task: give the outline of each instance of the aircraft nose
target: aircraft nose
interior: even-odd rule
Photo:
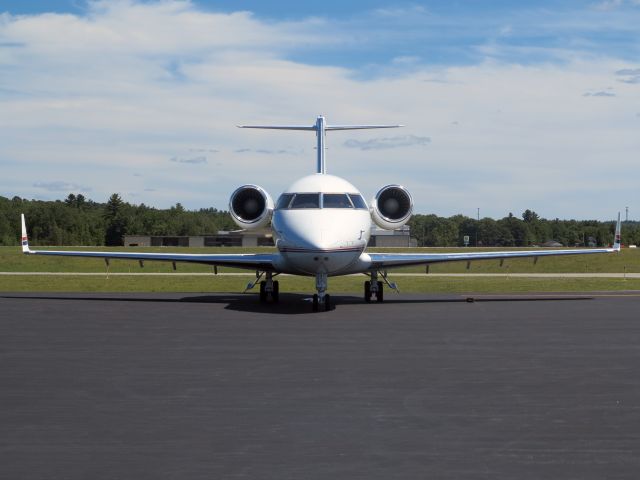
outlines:
[[[312,250],[325,250],[331,247],[331,232],[319,225],[317,225],[312,228],[308,228],[297,232],[297,243],[299,243],[300,247],[306,248]]]
[[[324,252],[350,250],[364,246],[366,240],[363,236],[364,229],[368,228],[365,221],[369,218],[355,215],[359,212],[349,211],[336,211],[326,210],[310,211],[297,211],[277,212],[275,219],[275,228],[281,239],[279,245],[289,251]]]
[[[339,242],[341,233],[334,228],[331,227],[331,223],[318,214],[312,221],[304,222],[295,221],[287,222],[286,226],[283,230],[288,244],[295,247],[310,250],[324,250],[336,247]]]

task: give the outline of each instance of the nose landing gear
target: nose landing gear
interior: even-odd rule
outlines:
[[[312,303],[313,307],[313,311],[316,312],[320,309],[320,305],[323,305],[325,311],[329,311],[331,308],[331,302],[330,295],[326,293],[327,285],[327,273],[316,273],[316,289],[318,293],[313,295],[313,299]]]

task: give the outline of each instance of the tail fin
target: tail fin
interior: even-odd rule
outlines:
[[[325,125],[325,116],[318,116],[315,124],[310,126],[302,125],[236,125],[240,128],[251,128],[262,129],[285,130],[310,131],[316,131],[317,141],[317,173],[326,174],[325,151],[325,134],[327,131],[350,130],[394,128],[403,127],[403,125]]]
[[[22,252],[26,254],[30,253],[28,241],[28,239],[24,214],[21,214],[21,238]]]
[[[621,227],[620,212],[618,212],[618,217],[616,225],[613,247],[614,251],[620,251],[621,245]]]

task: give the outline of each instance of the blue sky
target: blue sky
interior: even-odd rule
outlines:
[[[409,2],[377,1],[326,2],[192,1],[20,1],[0,1],[0,84],[0,166],[9,174],[0,179],[0,195],[50,199],[80,192],[100,202],[116,191],[129,201],[164,207],[180,202],[190,208],[209,207],[225,208],[232,189],[243,183],[261,183],[275,198],[286,185],[314,168],[313,138],[303,134],[239,131],[234,124],[255,122],[312,123],[318,113],[337,123],[404,123],[408,127],[394,132],[333,133],[328,139],[329,172],[348,178],[368,196],[387,183],[404,183],[413,193],[420,213],[475,215],[477,206],[483,215],[498,217],[532,208],[545,217],[610,219],[628,204],[631,216],[640,211],[637,166],[640,112],[640,0],[506,2]]]

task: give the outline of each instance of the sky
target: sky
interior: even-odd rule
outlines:
[[[312,132],[238,130],[237,124],[313,124],[317,115],[325,115],[329,124],[404,124],[403,129],[330,132],[327,136],[327,171],[350,180],[369,199],[385,184],[403,184],[412,193],[417,214],[459,215],[500,218],[532,209],[544,218],[610,219],[629,206],[629,219],[640,219],[640,0],[544,1],[326,1],[322,2],[166,0],[158,1],[0,0],[0,196],[53,200],[79,193],[101,203],[117,192],[128,202],[164,208],[180,203],[187,208],[228,208],[228,197],[240,184],[260,184],[275,199],[293,180],[315,171],[315,139]]]

